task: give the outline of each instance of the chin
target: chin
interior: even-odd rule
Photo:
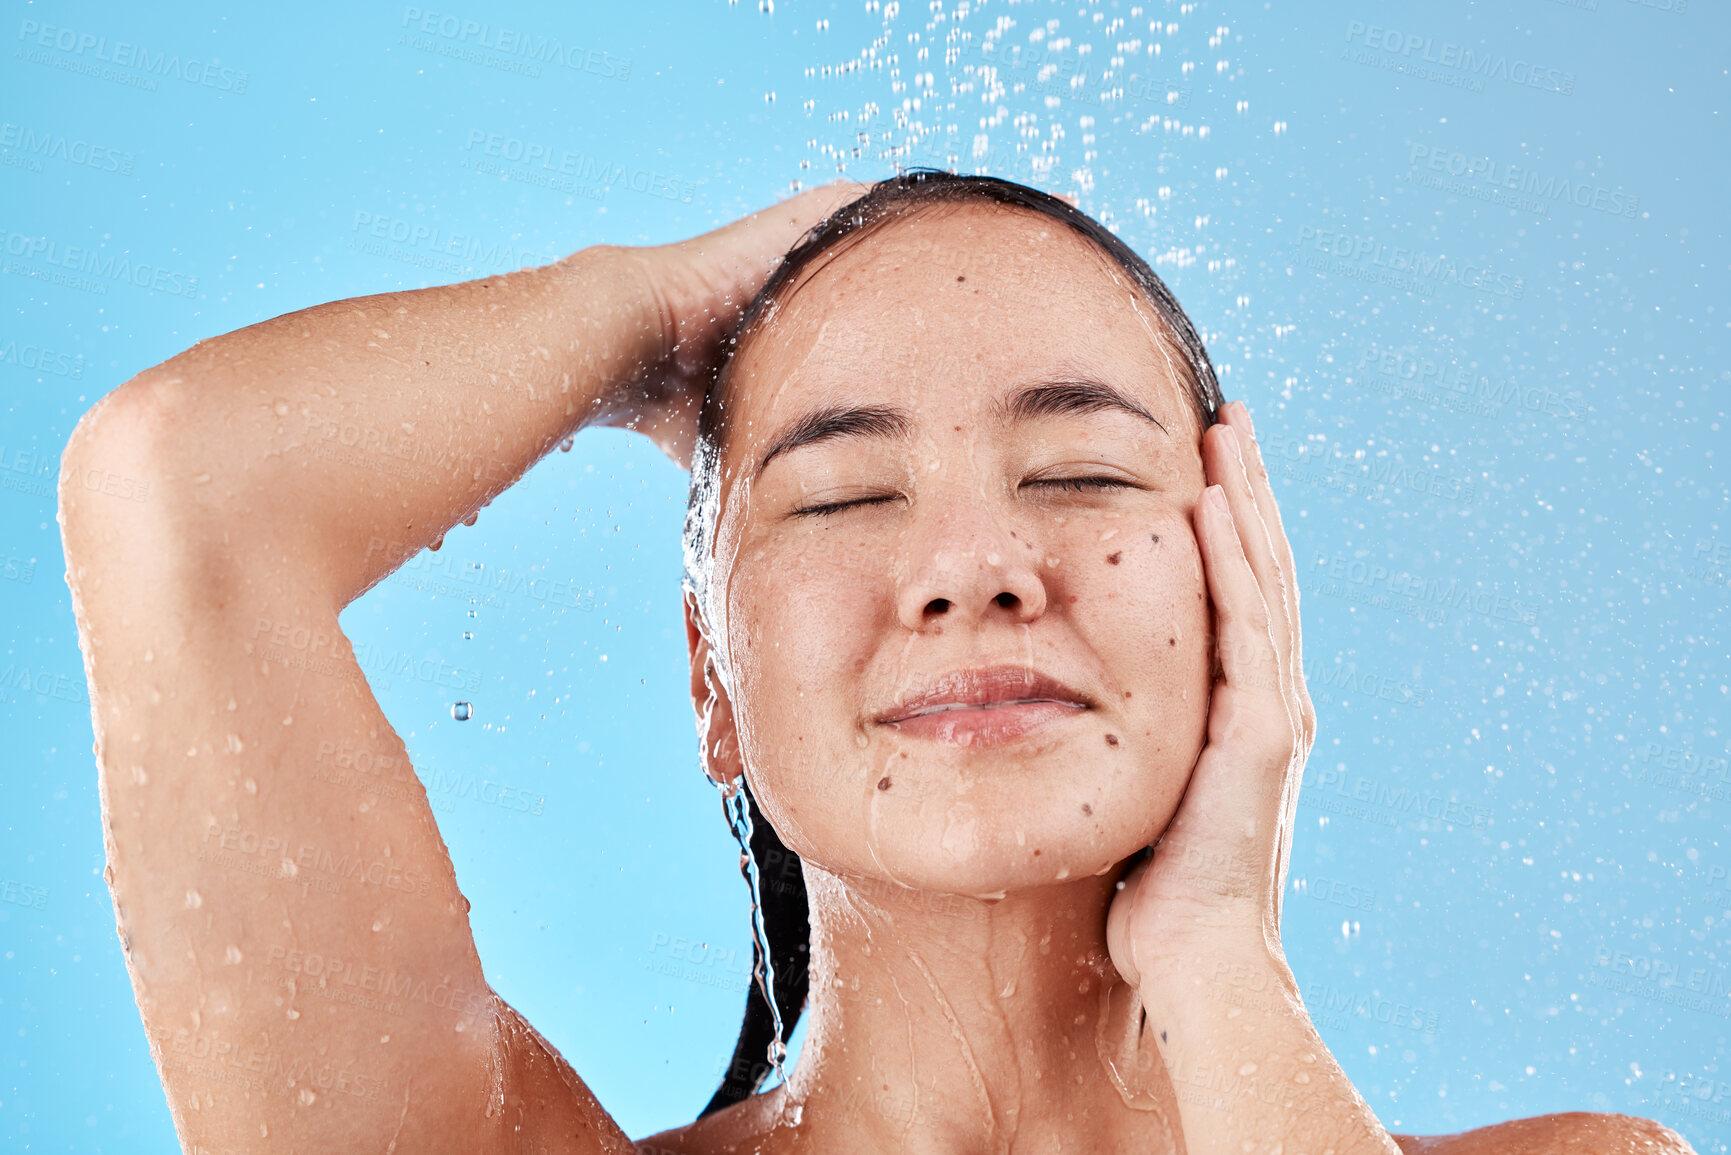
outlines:
[[[812,864],[835,873],[887,879],[913,889],[986,899],[1103,876],[1154,841],[1172,818],[1186,783],[1189,766],[1164,757],[1152,765],[1126,757],[1116,761],[1085,757],[1072,741],[1059,741],[1042,750],[975,750],[892,748],[855,761],[863,800],[859,811],[845,813],[834,805],[852,791],[798,791],[807,805],[820,798],[829,804],[821,818],[798,805],[786,824],[781,813],[792,798],[787,783],[770,784],[772,797],[759,799],[785,838],[795,828],[804,836],[788,844]]]

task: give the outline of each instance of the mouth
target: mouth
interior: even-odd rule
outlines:
[[[900,734],[960,746],[984,746],[1012,741],[1094,708],[1089,698],[1051,677],[1024,667],[1001,666],[950,672],[907,697],[875,720],[880,724],[894,727]]]

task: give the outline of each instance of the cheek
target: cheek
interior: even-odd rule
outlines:
[[[824,866],[834,859],[851,862],[862,823],[859,807],[875,774],[856,744],[861,676],[886,625],[887,595],[883,593],[882,551],[862,551],[831,535],[814,535],[794,542],[741,550],[729,586],[729,637],[735,672],[733,696],[740,747],[760,804],[790,848]]]
[[[1188,518],[1176,510],[1148,517],[1076,526],[1064,543],[1065,576],[1060,588],[1054,591],[1114,677],[1131,688],[1150,679],[1176,686],[1208,673],[1212,664],[1212,618],[1199,546]]]
[[[1214,662],[1213,620],[1198,543],[1189,520],[1181,510],[1104,525],[1095,523],[1065,542],[1065,580],[1057,592],[1078,636],[1100,664],[1102,692],[1112,698],[1108,707],[1113,741],[1103,753],[1102,767],[1130,767],[1129,777],[1101,779],[1136,795],[1136,803],[1156,811],[1178,798],[1205,738]]]

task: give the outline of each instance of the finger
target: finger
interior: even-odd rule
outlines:
[[[1205,564],[1205,575],[1215,612],[1220,662],[1228,685],[1247,694],[1280,699],[1284,713],[1284,694],[1279,684],[1268,677],[1276,662],[1266,602],[1237,528],[1227,495],[1218,483],[1205,489],[1198,511]]]
[[[1268,613],[1271,639],[1270,661],[1260,676],[1276,684],[1285,695],[1291,688],[1291,660],[1290,631],[1283,594],[1284,577],[1251,487],[1251,480],[1241,454],[1241,440],[1233,426],[1222,424],[1208,430],[1206,457],[1211,480],[1218,484],[1226,495],[1238,537]]]
[[[1289,666],[1299,707],[1299,719],[1306,750],[1314,739],[1316,728],[1315,710],[1303,675],[1302,656],[1302,631],[1298,572],[1276,501],[1247,406],[1240,400],[1228,406],[1227,419],[1235,429],[1249,435],[1240,440],[1251,485],[1274,553],[1284,575],[1281,592],[1289,638]]]

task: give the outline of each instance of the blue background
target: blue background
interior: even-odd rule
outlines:
[[[689,236],[838,172],[868,180],[913,162],[991,172],[1068,192],[1155,262],[1206,334],[1227,391],[1255,410],[1304,580],[1307,669],[1322,723],[1300,807],[1284,941],[1324,1038],[1387,1126],[1426,1133],[1571,1108],[1657,1116],[1709,1152],[1731,1144],[1727,681],[1726,366],[1727,12],[1701,0],[1369,4],[878,2],[543,6],[222,5],[19,4],[0,18],[0,295],[0,825],[0,1148],[49,1151],[174,1151],[173,1132],[131,997],[106,889],[88,704],[53,509],[58,454],[77,419],[105,391],[204,338],[331,299],[473,278],[601,243],[657,243]],[[677,592],[684,475],[630,434],[592,430],[343,616],[433,795],[492,982],[564,1052],[634,1136],[692,1118],[713,1090],[737,1028],[749,952],[745,892],[717,799],[697,772]],[[453,722],[450,689],[389,669],[405,654],[479,670],[472,721]],[[507,51],[499,28],[559,39],[575,66]]]

